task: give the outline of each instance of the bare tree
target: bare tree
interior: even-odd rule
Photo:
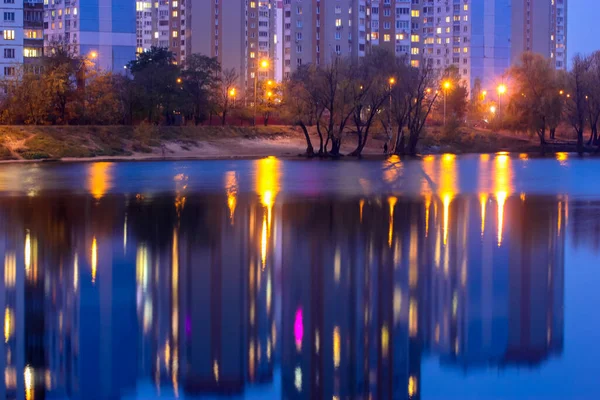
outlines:
[[[577,151],[581,153],[584,149],[583,133],[585,128],[587,113],[587,104],[586,99],[587,91],[586,87],[588,82],[590,65],[590,59],[577,54],[573,59],[572,64],[572,68],[568,76],[566,93],[567,97],[566,106],[566,112],[568,120],[574,129],[577,136]]]
[[[353,120],[356,131],[357,139],[357,148],[349,155],[356,156],[360,156],[367,142],[370,130],[377,117],[381,112],[385,101],[389,99],[391,104],[391,90],[396,81],[396,77],[387,72],[385,66],[393,65],[395,62],[394,55],[386,51],[376,51],[363,59],[359,65],[354,69],[353,84],[350,89],[353,102]]]
[[[227,69],[223,70],[219,79],[219,85],[218,94],[217,98],[219,107],[221,114],[221,124],[225,125],[227,116],[232,106],[233,101],[232,90],[235,90],[235,84],[239,77],[235,70],[236,69]]]
[[[407,89],[410,97],[407,121],[407,126],[409,134],[408,143],[408,153],[412,155],[416,155],[416,148],[426,121],[437,98],[439,92],[430,89],[439,86],[439,80],[428,59],[424,59],[420,67],[411,68],[407,77]]]

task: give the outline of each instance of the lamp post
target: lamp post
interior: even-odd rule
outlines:
[[[390,77],[388,81],[389,85],[389,104],[388,119],[387,140],[389,142],[392,138],[392,124],[391,120],[392,106],[392,88],[396,81],[394,77]]]
[[[261,68],[266,70],[269,66],[269,62],[266,59],[261,61],[255,71],[254,88],[254,104],[253,111],[254,109],[253,116],[253,125],[254,127],[256,123],[257,107],[257,95],[258,77],[258,73]]]
[[[235,107],[236,96],[236,92],[235,88],[231,88],[229,92],[229,95],[232,99],[233,103],[233,107]]]
[[[502,95],[503,95],[507,92],[507,88],[505,84],[500,84],[497,89],[498,95],[498,118],[501,118],[501,101]],[[501,124],[501,119],[500,122]]]
[[[445,127],[446,123],[446,109],[447,111],[446,105],[447,97],[447,93],[451,86],[451,85],[450,81],[446,80],[445,82],[444,80],[442,87],[443,87],[444,95],[444,109],[443,124]]]

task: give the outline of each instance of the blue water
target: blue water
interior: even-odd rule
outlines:
[[[297,161],[276,159],[166,162],[0,164],[0,264],[3,268],[0,301],[4,309],[4,346],[0,346],[0,363],[6,374],[0,385],[0,398],[143,399],[205,398],[284,399],[595,399],[600,397],[597,338],[600,327],[600,261],[600,160],[560,154],[554,158],[531,159],[523,155],[496,154],[480,156],[433,156],[421,160],[351,161]]]

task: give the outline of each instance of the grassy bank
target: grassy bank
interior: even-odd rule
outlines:
[[[142,158],[212,158],[245,157],[272,155],[281,156],[296,156],[305,150],[304,138],[300,130],[285,126],[253,127],[218,126],[176,127],[142,125],[135,126],[0,126],[0,160],[76,159],[101,157]],[[462,128],[450,136],[444,134],[440,128],[429,127],[420,142],[419,151],[424,154],[451,152],[456,153],[491,153],[501,151],[533,153],[539,154],[541,150],[537,139],[508,133],[499,133],[483,130]],[[575,141],[566,136],[546,145],[546,153],[575,151]],[[374,156],[382,155],[385,136],[380,133],[372,135],[363,154]],[[356,137],[349,133],[343,142],[342,153],[350,153],[356,146]],[[318,148],[318,139],[313,131],[313,145]],[[596,151],[592,147],[587,151]]]
[[[135,126],[0,126],[0,160],[19,160],[102,157],[111,156],[130,156],[136,154],[163,154],[163,145],[176,143],[183,150],[190,150],[202,143],[217,143],[221,141],[250,140],[258,138],[267,139],[275,139],[295,134],[290,128],[278,126],[274,127],[217,127],[209,126],[187,127],[174,127],[141,125]]]

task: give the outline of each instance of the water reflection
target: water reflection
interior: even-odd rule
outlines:
[[[223,193],[211,195],[188,194],[185,173],[176,179],[176,195],[155,197],[106,195],[101,187],[88,195],[0,198],[0,253],[4,267],[0,298],[4,305],[4,346],[0,346],[0,360],[5,373],[0,398],[57,396],[110,399],[137,392],[139,398],[192,396],[204,393],[237,393],[271,389],[265,397],[295,399],[326,398],[419,399],[423,388],[422,357],[435,356],[445,368],[463,370],[516,365],[534,367],[563,352],[565,230],[569,200],[554,197],[518,196],[510,187],[509,161],[498,156],[488,161],[498,177],[496,187],[477,195],[462,195],[455,189],[454,158],[444,156],[439,187],[418,198],[387,196],[337,199],[295,198],[279,200],[278,160],[267,160],[257,168],[261,179],[253,194],[240,193],[237,172],[225,173]]]

